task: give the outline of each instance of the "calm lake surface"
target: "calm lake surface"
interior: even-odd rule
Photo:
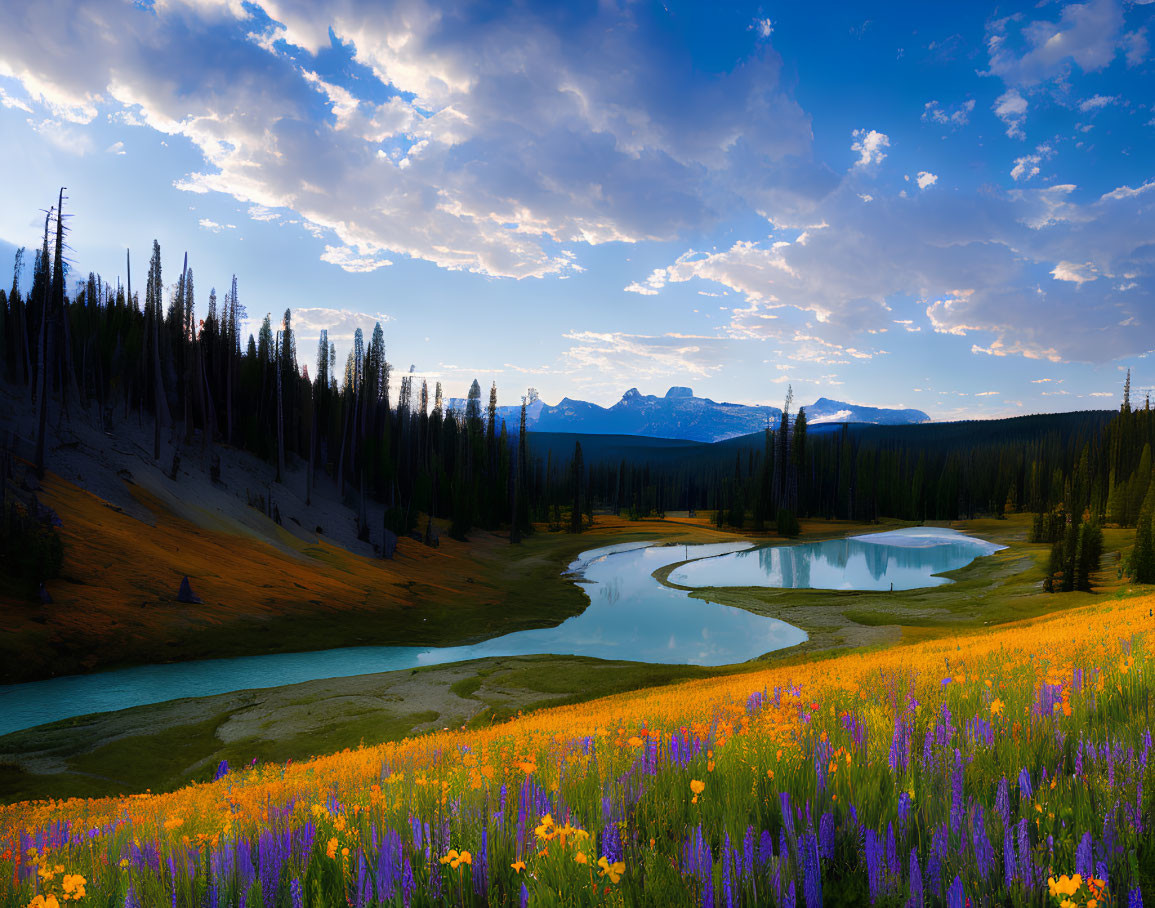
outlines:
[[[948,584],[950,579],[934,575],[964,567],[976,558],[988,555],[1004,547],[945,528],[917,527],[855,537],[781,547],[748,549],[696,560],[671,571],[669,582],[692,588],[761,586],[777,588],[847,590],[906,590]]]
[[[456,647],[363,647],[155,665],[0,687],[0,734],[75,716],[171,700],[489,657],[536,654],[576,655],[647,662],[716,665],[738,663],[806,640],[805,632],[783,622],[719,604],[689,598],[686,592],[662,586],[650,576],[659,567],[696,557],[714,557],[749,547],[748,542],[674,547],[632,542],[584,552],[569,570],[591,600],[584,612],[553,627],[512,633],[475,644]]]
[[[732,586],[877,590],[905,590],[950,582],[934,575],[963,566],[1002,547],[949,530],[917,528],[846,539],[773,548],[755,548],[744,542],[681,546],[629,543],[589,550],[570,566],[569,573],[591,600],[587,609],[554,627],[516,632],[470,645],[454,647],[362,647],[155,665],[0,687],[0,734],[76,716],[172,700],[490,657],[538,654],[574,655],[645,662],[714,665],[737,663],[805,641],[805,632],[788,624],[735,608],[688,597],[686,591],[665,587],[650,576],[660,567],[686,561],[669,579],[685,587]]]

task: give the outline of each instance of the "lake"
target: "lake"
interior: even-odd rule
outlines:
[[[542,654],[589,656],[602,659],[711,666],[738,663],[806,641],[806,632],[783,622],[740,609],[690,597],[686,590],[663,586],[651,576],[659,568],[686,561],[669,575],[671,581],[684,587],[735,586],[878,590],[903,590],[950,582],[936,574],[958,568],[1001,547],[951,530],[919,528],[792,546],[755,548],[747,542],[671,546],[644,542],[608,546],[584,552],[566,571],[590,599],[585,611],[553,627],[526,630],[456,647],[376,646],[149,665],[0,687],[0,734],[76,716],[172,700],[491,657]]]
[[[693,557],[713,557],[749,547],[749,543],[738,542],[685,547],[635,543],[609,546],[583,553],[567,572],[590,597],[587,609],[554,627],[515,632],[470,645],[451,647],[363,647],[150,665],[0,687],[0,734],[75,716],[189,697],[196,697],[488,657],[540,654],[577,655],[613,660],[708,665],[738,663],[806,640],[806,633],[790,625],[736,608],[690,598],[686,592],[661,585],[650,576],[658,568]]]
[[[669,582],[692,588],[756,586],[799,589],[898,591],[942,585],[952,581],[938,575],[967,565],[976,558],[992,554],[1004,547],[945,528],[916,527],[854,537],[780,547],[762,547],[726,553],[693,561],[671,571]]]

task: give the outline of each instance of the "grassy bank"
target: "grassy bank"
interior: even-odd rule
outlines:
[[[65,553],[63,577],[48,584],[53,601],[48,607],[0,591],[0,684],[139,664],[361,645],[459,645],[522,629],[554,625],[585,608],[582,591],[558,575],[582,551],[612,542],[650,539],[693,542],[732,538],[697,520],[633,522],[600,516],[592,529],[579,535],[539,532],[514,547],[505,536],[476,530],[465,543],[444,537],[436,550],[404,539],[394,561],[360,556],[296,526],[293,533],[254,510],[245,515],[248,525],[184,504],[180,514],[140,485],[128,485],[137,516],[50,474],[39,498],[59,514]],[[188,575],[202,603],[188,606],[175,600],[182,576]]]
[[[485,725],[524,711],[680,680],[757,670],[760,662],[721,668],[651,665],[557,656],[536,656],[484,660],[183,700],[69,720],[0,737],[0,802],[51,796],[91,796],[143,790],[165,791],[206,775],[221,761],[297,760],[362,744],[372,745],[438,729]],[[929,638],[968,627],[996,624],[1059,609],[1073,608],[1128,592],[1114,576],[1118,553],[1130,533],[1107,530],[1107,548],[1097,594],[1044,595],[1039,590],[1048,547],[1027,543],[1028,521],[1015,516],[1009,520],[972,522],[959,528],[1007,546],[1005,550],[951,573],[951,585],[898,593],[749,589],[696,591],[692,594],[785,620],[808,631],[811,639],[801,646],[766,655],[761,663],[794,664],[850,648]],[[519,555],[535,550],[538,561],[551,567],[539,584],[543,603],[557,602],[563,590],[581,592],[556,572],[580,550],[633,537],[703,541],[719,538],[712,529],[675,521],[637,525],[603,519],[595,531],[582,536],[538,535]],[[803,539],[827,538],[867,529],[807,522]],[[655,573],[663,580],[673,565]]]
[[[952,584],[896,592],[719,588],[686,589],[691,596],[740,608],[784,621],[807,631],[810,640],[786,653],[769,654],[768,658],[804,656],[827,650],[886,644],[906,639],[923,639],[968,628],[998,624],[1096,603],[1106,596],[1126,595],[1131,585],[1117,576],[1118,567],[1133,539],[1133,530],[1105,529],[1102,568],[1094,575],[1094,593],[1077,592],[1053,595],[1041,592],[1051,546],[1029,542],[1031,515],[1015,515],[1003,520],[955,521],[951,527],[1007,547],[946,574]],[[679,564],[659,568],[654,577],[672,587],[667,577]]]
[[[1,905],[26,905],[34,892],[86,885],[89,897],[106,904],[294,904],[314,908],[342,903],[756,905],[1055,904],[1053,878],[1082,904],[1136,905],[1153,891],[1151,731],[1151,597],[1120,601],[1101,596],[1095,604],[1044,617],[876,650],[776,666],[728,678],[699,679],[535,713],[487,728],[442,730],[394,744],[346,751],[303,763],[232,770],[219,781],[160,795],[0,807]],[[51,853],[26,856],[20,844],[30,836]]]
[[[42,798],[92,797],[174,789],[193,781],[210,779],[221,759],[240,766],[252,762],[299,760],[362,745],[378,744],[435,730],[484,727],[542,707],[577,702],[616,693],[753,668],[715,669],[692,666],[612,662],[580,657],[530,656],[481,660],[173,701],[61,721],[0,737],[0,803]]]

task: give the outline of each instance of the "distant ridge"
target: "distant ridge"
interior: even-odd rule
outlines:
[[[773,406],[758,406],[716,401],[694,396],[691,387],[673,386],[662,396],[640,394],[637,388],[629,388],[618,402],[609,407],[565,397],[555,407],[536,400],[527,409],[527,429],[542,432],[637,436],[707,442],[714,442],[750,434],[761,430],[770,422],[775,426],[781,415],[781,409]],[[859,423],[879,425],[905,425],[931,422],[927,413],[914,409],[888,409],[857,405],[822,397],[805,407],[808,424]],[[498,414],[513,430],[519,422],[519,407],[499,407]],[[464,400],[454,399],[448,403],[456,409],[464,408]]]

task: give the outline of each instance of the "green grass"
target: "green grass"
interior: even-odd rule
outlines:
[[[190,780],[208,778],[221,758],[232,762],[297,760],[364,744],[375,744],[442,727],[482,727],[543,706],[567,704],[678,681],[753,670],[771,659],[780,662],[814,661],[856,647],[885,645],[907,636],[932,636],[960,627],[999,623],[1130,594],[1115,581],[1114,556],[1129,540],[1129,531],[1107,530],[1101,592],[1046,595],[1039,590],[1049,547],[1026,543],[1027,520],[1016,518],[1006,521],[982,521],[967,529],[1010,547],[952,573],[951,585],[899,593],[863,593],[808,590],[732,589],[695,591],[694,595],[776,617],[807,630],[811,638],[805,645],[765,656],[763,661],[728,667],[704,667],[604,661],[579,657],[536,656],[492,659],[178,701],[66,721],[0,737],[0,801],[173,789]],[[576,586],[558,577],[558,562],[612,540],[604,536],[573,537],[554,534],[511,559],[523,567],[509,580],[514,587],[536,588],[543,616],[565,599],[560,591],[573,592],[586,601]],[[657,534],[638,532],[625,537],[652,538]],[[668,567],[655,575],[664,580]]]

